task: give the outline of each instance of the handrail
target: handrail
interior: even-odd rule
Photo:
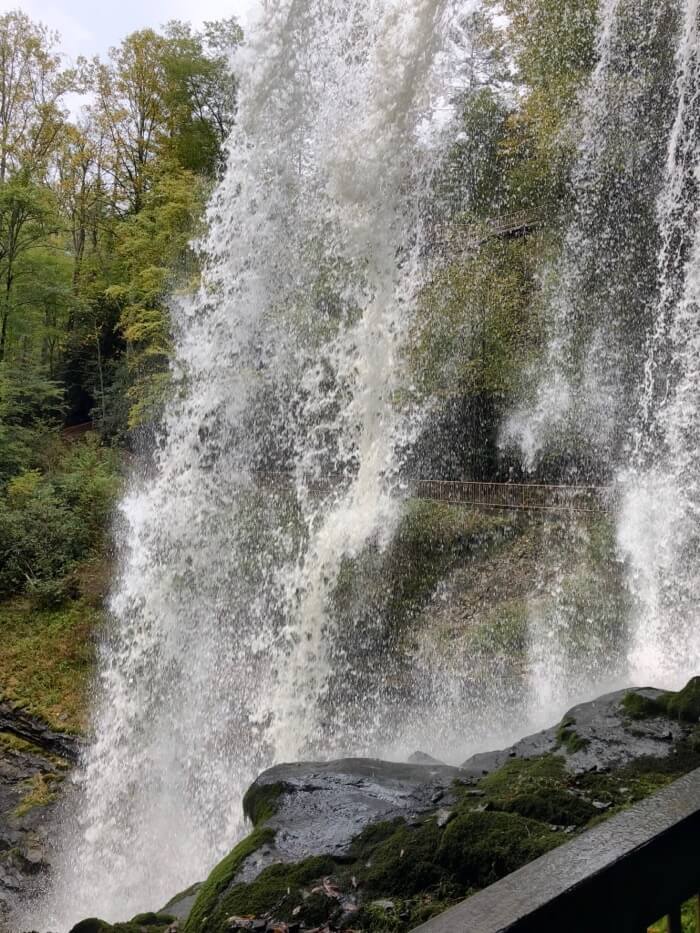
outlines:
[[[488,481],[466,481],[422,479],[414,482],[411,489],[411,496],[417,499],[457,505],[469,505],[481,508],[534,511],[576,512],[581,513],[604,513],[610,510],[611,496],[612,491],[610,487],[587,485],[500,483]],[[269,483],[290,482],[293,474],[281,471],[263,471],[254,473],[260,482]],[[336,475],[313,480],[311,487],[319,490],[329,488],[343,479]]]
[[[450,245],[458,241],[466,249],[475,249],[490,239],[507,237],[517,234],[525,234],[541,226],[543,220],[527,211],[521,211],[485,219],[480,223],[452,222],[434,225],[434,240],[445,245]]]
[[[420,499],[489,508],[534,511],[556,511],[601,513],[609,511],[611,491],[609,487],[503,483],[468,481],[420,480],[415,487],[415,496]]]
[[[660,792],[536,860],[417,928],[415,933],[588,933],[641,933],[663,916],[669,918],[669,933],[681,932],[681,905],[698,895],[700,888],[700,769],[684,776]]]

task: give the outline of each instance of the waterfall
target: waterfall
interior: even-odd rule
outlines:
[[[636,621],[629,662],[635,679],[678,687],[700,666],[700,597],[696,565],[700,540],[700,257],[700,7],[698,0],[685,0],[676,56],[675,117],[669,134],[663,185],[656,205],[661,242],[657,266],[659,289],[644,364],[644,377],[634,435],[631,464],[620,472],[621,510],[619,529],[620,548],[629,561],[631,589],[636,598]]]
[[[700,662],[699,594],[695,566],[700,543],[699,420],[700,333],[698,324],[700,281],[700,95],[699,6],[697,0],[602,0],[596,66],[582,94],[571,131],[577,141],[577,156],[569,187],[574,211],[567,224],[562,251],[545,275],[545,302],[550,334],[545,363],[533,381],[536,388],[503,426],[503,444],[516,442],[531,470],[549,457],[564,463],[573,480],[613,485],[618,557],[624,562],[631,603],[624,658],[609,659],[605,643],[576,659],[576,677],[589,680],[591,692],[602,685],[647,682],[674,688],[696,673]],[[534,662],[551,666],[561,662],[562,625],[545,626],[545,644],[535,625]]]
[[[570,584],[580,553],[602,548],[582,526],[543,531],[539,544],[553,557],[529,608],[527,644],[482,654],[449,649],[436,658],[435,641],[415,636],[410,703],[391,691],[394,659],[369,595],[360,613],[338,613],[334,600],[348,562],[384,553],[401,518],[405,460],[426,416],[406,386],[407,351],[419,293],[433,272],[427,242],[433,176],[449,132],[444,115],[456,66],[451,28],[474,5],[468,0],[264,0],[259,22],[236,57],[241,102],[224,175],[208,207],[201,287],[195,296],[173,296],[173,392],[150,460],[136,467],[116,524],[120,570],[110,599],[111,621],[100,649],[93,729],[67,800],[51,886],[21,925],[62,931],[86,915],[116,921],[161,905],[198,879],[243,836],[242,793],[261,770],[276,762],[351,754],[401,754],[429,733],[446,755],[467,732],[471,743],[501,742],[599,688],[641,679],[674,686],[699,668],[700,632],[695,561],[700,550],[700,198],[700,101],[699,0],[601,0],[596,62],[568,130],[576,158],[564,209],[562,249],[542,275],[549,342],[528,396],[503,427],[503,444],[517,442],[530,469],[549,456],[571,480],[614,485],[617,554],[625,563],[630,605],[612,601],[597,616]]]
[[[543,276],[545,313],[550,332],[545,359],[535,375],[533,396],[508,418],[503,428],[503,443],[514,441],[521,447],[528,468],[535,468],[544,456],[565,459],[572,448],[579,452],[578,462],[569,467],[571,480],[581,482],[608,480],[628,447],[628,424],[634,417],[642,383],[638,363],[644,352],[644,339],[653,316],[653,304],[657,286],[654,274],[659,246],[654,212],[670,129],[673,42],[677,17],[676,0],[601,0],[595,67],[582,91],[568,131],[577,148],[562,220],[565,231],[562,250]],[[587,464],[595,464],[593,476]]]
[[[433,117],[451,67],[445,45],[457,5],[441,0],[287,0],[265,5],[260,20],[235,65],[241,84],[237,126],[228,144],[228,169],[209,206],[203,284],[195,299],[172,300],[176,340],[175,395],[166,416],[153,464],[132,480],[118,523],[120,570],[111,600],[113,623],[101,651],[94,733],[75,781],[52,887],[29,921],[42,928],[63,929],[87,914],[114,920],[163,905],[175,892],[202,878],[242,834],[242,792],[264,767],[283,760],[377,749],[382,658],[377,658],[376,694],[354,698],[336,687],[357,674],[348,650],[339,651],[328,604],[343,561],[371,544],[383,548],[399,515],[401,454],[417,425],[416,413],[396,399],[413,302],[424,275],[421,205],[435,157],[431,148],[441,129]]]

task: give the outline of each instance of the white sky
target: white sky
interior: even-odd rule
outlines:
[[[61,47],[71,62],[79,55],[91,56],[98,53],[103,58],[109,47],[117,44],[127,34],[145,26],[158,27],[171,19],[180,19],[198,25],[205,20],[212,20],[236,15],[244,26],[249,13],[257,7],[258,0],[0,0],[0,13],[19,8],[33,19],[41,21],[61,34]]]

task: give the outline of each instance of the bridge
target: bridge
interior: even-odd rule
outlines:
[[[442,250],[453,254],[473,252],[491,239],[509,239],[529,235],[542,226],[543,222],[540,218],[527,211],[519,211],[487,219],[480,223],[449,223],[436,226],[434,232],[434,242]]]
[[[611,510],[611,487],[572,485],[503,483],[474,481],[451,481],[435,479],[419,479],[409,484],[409,498],[475,508],[524,511],[541,513],[546,512],[603,514]],[[261,486],[269,488],[289,484],[294,476],[291,472],[279,471],[259,471],[254,473],[255,480]],[[321,495],[342,482],[341,476],[313,479],[306,485],[310,492]]]
[[[421,499],[481,508],[544,512],[606,513],[611,510],[611,492],[610,487],[570,485],[500,483],[491,482],[428,480],[421,480],[416,484],[414,496]]]

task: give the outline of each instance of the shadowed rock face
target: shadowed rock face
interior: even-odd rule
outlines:
[[[44,724],[7,703],[0,702],[0,933],[17,933],[9,925],[9,912],[17,898],[28,899],[49,869],[49,848],[52,831],[57,791],[78,754],[78,740],[72,736],[53,732]]]
[[[45,752],[61,757],[73,763],[77,762],[80,752],[80,737],[71,734],[53,731],[44,723],[21,710],[14,707],[6,701],[0,701],[0,733],[8,733],[33,744]]]

